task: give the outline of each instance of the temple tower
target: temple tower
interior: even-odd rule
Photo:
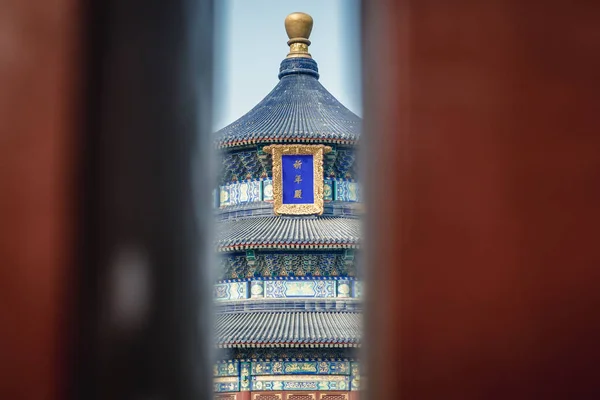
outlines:
[[[220,275],[214,289],[216,309],[216,337],[220,360],[214,367],[214,389],[216,398],[232,400],[246,399],[261,400],[328,400],[357,399],[360,382],[358,353],[361,337],[361,285],[357,255],[360,239],[360,192],[357,180],[355,156],[361,129],[361,119],[341,104],[320,84],[317,64],[308,51],[313,21],[309,14],[293,13],[284,20],[290,49],[279,70],[279,83],[259,104],[239,119],[215,134],[214,144],[222,156],[219,187],[215,192]]]

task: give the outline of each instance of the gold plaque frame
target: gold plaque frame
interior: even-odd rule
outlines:
[[[323,189],[323,155],[331,151],[331,147],[322,145],[309,145],[294,144],[290,145],[270,145],[263,148],[263,151],[272,154],[273,164],[273,195],[274,211],[276,215],[321,215],[323,212],[324,202]],[[313,203],[301,204],[283,204],[283,192],[282,155],[313,155],[313,171],[314,199]]]

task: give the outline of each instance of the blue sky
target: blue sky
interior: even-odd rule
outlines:
[[[315,21],[310,39],[312,43],[309,50],[319,66],[320,82],[343,104],[358,115],[362,115],[360,68],[360,36],[359,1],[352,0],[216,0],[216,4],[214,113],[213,129],[217,130],[229,124],[247,112],[266,96],[278,82],[277,76],[280,62],[284,59],[289,50],[284,24],[285,17],[292,12],[301,11],[310,14]]]

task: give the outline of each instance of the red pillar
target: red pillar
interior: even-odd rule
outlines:
[[[75,131],[79,109],[77,100],[81,11],[74,0],[51,0],[39,3],[10,0],[3,2],[0,23],[2,27],[0,51],[0,167],[0,296],[0,398],[41,399],[64,398],[67,353],[66,344],[68,313],[66,304],[73,249],[72,212],[77,200],[71,189],[77,173],[73,168]]]
[[[592,398],[600,392],[597,381],[600,291],[600,248],[598,241],[600,190],[600,146],[598,82],[600,36],[597,29],[598,2],[534,1],[364,1],[365,41],[365,118],[370,174],[366,189],[369,213],[366,237],[370,268],[367,317],[370,399],[473,399]]]
[[[242,391],[237,394],[237,399],[240,400],[250,400],[251,398],[251,392],[249,391]]]

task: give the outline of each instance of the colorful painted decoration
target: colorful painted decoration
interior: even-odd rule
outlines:
[[[267,145],[263,150],[272,154],[273,164],[273,190],[274,212],[279,215],[285,214],[290,215],[309,215],[314,214],[319,215],[323,214],[324,193],[323,174],[323,154],[327,153],[332,148],[322,145]]]
[[[357,390],[365,388],[358,362],[362,338],[362,290],[359,252],[362,234],[361,216],[362,212],[357,150],[362,124],[361,119],[341,104],[320,84],[318,67],[308,51],[312,20],[308,14],[296,12],[288,16],[285,23],[290,51],[280,65],[277,85],[253,110],[215,134],[214,143],[221,159],[218,186],[213,194],[216,222],[214,243],[218,265],[202,266],[219,271],[213,282],[215,358],[219,360],[213,369],[215,399],[223,400],[346,400],[358,398]]]

